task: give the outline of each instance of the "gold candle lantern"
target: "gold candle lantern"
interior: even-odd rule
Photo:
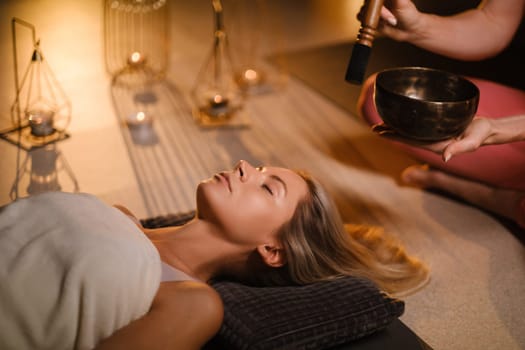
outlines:
[[[212,0],[212,5],[214,16],[214,35],[212,48],[208,58],[199,73],[194,87],[192,91],[192,97],[194,105],[193,113],[196,120],[201,126],[240,126],[245,125],[244,115],[242,109],[244,101],[242,94],[234,78],[234,73],[227,35],[224,27],[223,8],[220,0]]]
[[[274,60],[273,70],[264,62],[264,57],[273,54],[275,50],[282,52],[283,49],[280,12],[278,8],[272,10],[267,0],[231,0],[231,19],[229,23],[231,47],[235,54],[234,58],[235,76],[236,81],[243,92],[251,95],[272,92],[280,85],[285,83],[286,76],[283,63],[280,59]]]
[[[30,148],[34,146],[43,146],[47,144],[67,137],[66,129],[71,119],[71,104],[43,55],[40,45],[40,40],[37,40],[35,28],[32,24],[17,18],[12,18],[13,51],[15,70],[15,82],[16,98],[11,107],[11,117],[14,128],[1,136],[25,148]],[[17,25],[21,25],[31,30],[32,34],[32,51],[28,66],[21,75],[18,71],[18,53],[16,29]]]
[[[167,0],[104,0],[104,35],[106,68],[111,76],[125,83],[135,83],[139,78],[148,79],[159,79],[164,78],[168,66],[169,28],[169,12]],[[134,76],[127,77],[130,74]]]

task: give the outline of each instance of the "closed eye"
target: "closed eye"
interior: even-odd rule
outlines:
[[[273,196],[273,192],[271,188],[268,185],[264,184],[262,186],[269,194]]]

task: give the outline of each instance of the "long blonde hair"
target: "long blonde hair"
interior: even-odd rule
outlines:
[[[333,279],[348,275],[364,277],[371,280],[384,291],[397,295],[406,295],[419,289],[428,281],[429,271],[421,261],[408,255],[403,247],[398,241],[378,227],[361,225],[344,224],[334,202],[320,183],[304,172],[297,172],[306,182],[309,189],[309,195],[299,203],[292,218],[280,228],[277,234],[283,246],[287,263],[282,268],[265,269],[264,273],[256,273],[253,277],[257,278],[259,283],[267,285],[279,285],[293,283],[302,285],[314,282]]]

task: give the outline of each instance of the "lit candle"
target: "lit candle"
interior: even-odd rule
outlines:
[[[139,111],[128,116],[126,121],[129,126],[135,127],[146,126],[150,126],[153,120],[153,118],[148,114],[142,111]]]
[[[152,145],[158,142],[155,132],[154,128],[152,127],[153,119],[152,115],[142,111],[129,115],[126,121],[129,127],[130,136],[135,144],[146,145]]]
[[[128,60],[128,64],[132,66],[137,66],[142,64],[145,62],[145,58],[140,52],[136,51],[129,56]]]
[[[31,130],[31,134],[35,136],[48,136],[52,134],[55,130],[53,126],[54,113],[53,111],[34,110],[26,112],[29,123]]]
[[[260,80],[260,75],[255,70],[251,69],[246,69],[243,73],[243,79],[247,84],[252,85],[257,84]]]
[[[209,102],[208,114],[212,116],[217,116],[215,117],[223,116],[227,114],[229,110],[229,105],[228,107],[229,102],[227,98],[219,94],[215,94],[212,98],[209,99],[208,104]]]

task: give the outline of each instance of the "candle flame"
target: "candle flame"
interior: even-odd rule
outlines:
[[[246,80],[256,80],[258,76],[257,72],[255,70],[251,69],[247,69],[244,73],[244,76]]]
[[[213,102],[217,103],[218,104],[222,102],[223,102],[223,97],[220,95],[218,94],[213,97]]]
[[[136,120],[139,122],[141,122],[145,120],[145,113],[143,112],[138,112],[136,115]]]
[[[142,57],[140,52],[134,52],[132,53],[130,58],[131,62],[136,63],[138,63],[141,59]]]

